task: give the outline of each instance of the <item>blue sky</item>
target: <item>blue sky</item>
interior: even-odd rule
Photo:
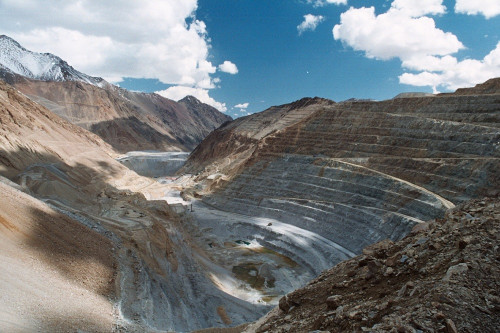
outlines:
[[[96,0],[54,1],[44,5],[30,0],[0,0],[0,33],[9,35],[31,50],[54,53],[65,59],[76,68],[91,75],[101,76],[128,89],[159,93],[173,99],[180,99],[189,93],[235,117],[263,110],[273,105],[283,104],[308,96],[318,96],[340,101],[351,98],[387,99],[406,91],[450,91],[462,86],[469,86],[500,75],[500,0],[201,0],[158,0],[102,2]]]

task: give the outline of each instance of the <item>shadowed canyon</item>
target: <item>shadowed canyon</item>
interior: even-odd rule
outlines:
[[[494,331],[499,325],[499,296],[500,87],[500,78],[453,93],[428,96],[404,95],[385,101],[335,101],[310,97],[232,121],[191,97],[177,103],[155,95],[134,93],[115,87],[104,88],[80,81],[41,81],[4,70],[0,87],[0,261],[0,330],[10,331],[185,332],[213,328],[207,332],[258,332],[363,331],[436,332],[443,329]],[[424,312],[431,302],[435,312]],[[432,289],[436,298],[423,292]],[[470,302],[477,306],[467,311]],[[412,309],[407,317],[404,308]]]

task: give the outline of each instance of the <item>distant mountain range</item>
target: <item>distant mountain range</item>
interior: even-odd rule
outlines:
[[[106,83],[104,79],[87,75],[76,70],[65,61],[55,55],[48,53],[39,53],[30,51],[21,46],[16,40],[4,35],[0,35],[0,68],[31,79],[46,81],[79,81],[101,87]]]
[[[60,116],[71,122],[95,133],[120,152],[135,150],[159,150],[190,151],[213,130],[232,118],[190,96],[178,102],[163,97],[157,94],[134,92],[115,86],[98,77],[93,77],[76,70],[65,61],[53,54],[30,52],[10,37],[3,35],[0,38],[0,78],[15,87],[36,102],[41,104]]]

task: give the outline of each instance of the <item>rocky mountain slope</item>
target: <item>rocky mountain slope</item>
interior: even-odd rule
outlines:
[[[2,149],[0,153],[0,175],[7,177],[11,177],[19,173],[29,166],[35,163],[49,163],[59,159],[67,164],[76,163],[79,156],[85,155],[87,151],[95,153],[94,157],[108,159],[114,154],[112,148],[97,136],[75,125],[69,123],[45,108],[33,102],[5,83],[0,80],[0,142]]]
[[[133,92],[114,86],[99,78],[94,78],[79,72],[54,55],[30,52],[8,37],[0,35],[0,77],[34,100],[65,119],[97,134],[121,153],[133,150],[163,150],[190,151],[211,131],[232,118],[221,113],[214,108],[190,97],[178,103],[155,94]]]
[[[500,325],[500,201],[496,199],[476,200],[461,205],[447,212],[444,218],[433,220],[416,226],[410,235],[398,242],[384,241],[365,248],[362,255],[341,263],[324,272],[306,286],[283,297],[275,309],[257,323],[250,326],[245,332],[447,332],[497,332]]]
[[[313,276],[354,254],[358,254],[368,245],[387,239],[395,241],[407,235],[414,226],[429,220],[442,217],[448,209],[473,198],[500,195],[500,90],[496,89],[499,79],[494,79],[477,88],[439,96],[399,98],[385,101],[350,101],[339,103],[317,98],[308,98],[290,104],[272,108],[261,113],[233,121],[213,132],[198,146],[187,161],[184,172],[198,174],[192,187],[183,190],[185,197],[196,196],[212,208],[247,216],[248,221],[257,220],[240,236],[250,241],[255,240],[269,248],[286,255],[310,272]],[[262,262],[246,263],[262,269]],[[298,241],[297,235],[313,238]],[[243,232],[238,224],[231,227]]]

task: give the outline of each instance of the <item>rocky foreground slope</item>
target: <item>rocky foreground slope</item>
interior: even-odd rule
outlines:
[[[173,101],[156,94],[133,92],[110,84],[101,78],[92,77],[77,71],[59,58],[51,54],[42,54],[28,51],[7,36],[0,36],[0,77],[33,100],[43,105],[66,120],[98,135],[117,150],[123,153],[134,150],[190,151],[210,132],[231,118],[191,96],[178,102]]]
[[[283,297],[276,308],[257,323],[250,326],[245,332],[451,332],[497,332],[500,324],[500,201],[496,199],[477,199],[461,205],[447,212],[444,218],[433,220],[416,226],[409,236],[396,243],[386,240],[365,248],[362,255],[341,263],[324,272],[306,286]]]

